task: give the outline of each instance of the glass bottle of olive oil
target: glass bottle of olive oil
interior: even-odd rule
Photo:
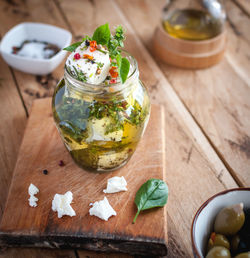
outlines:
[[[163,15],[163,26],[167,33],[172,36],[181,39],[197,41],[210,39],[220,34],[222,31],[225,18],[225,13],[221,4],[218,0],[203,0],[197,1],[184,1],[188,2],[187,6],[183,5],[183,1],[174,2],[174,7],[172,4],[171,8],[165,8]],[[180,3],[180,5],[177,4]]]

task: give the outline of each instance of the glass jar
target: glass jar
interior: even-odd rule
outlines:
[[[223,4],[223,0],[185,0],[187,1],[179,0],[167,0],[167,4],[163,10],[163,26],[166,32],[173,37],[186,40],[193,40],[197,41],[202,40],[207,40],[217,36],[223,31],[226,17],[225,9]]]
[[[70,153],[74,161],[81,167],[89,171],[100,172],[111,171],[117,169],[126,164],[134,152],[138,143],[142,137],[148,121],[150,112],[150,100],[146,89],[139,78],[139,73],[137,63],[134,57],[123,51],[123,55],[125,55],[130,62],[130,73],[125,83],[105,84],[97,85],[85,83],[75,79],[70,74],[65,67],[64,78],[60,81],[54,93],[52,103],[53,114],[56,126],[67,149]]]

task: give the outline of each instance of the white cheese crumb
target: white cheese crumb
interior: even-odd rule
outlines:
[[[36,195],[39,191],[39,190],[35,185],[31,183],[28,189],[29,196],[30,195]]]
[[[29,192],[30,198],[28,199],[29,201],[29,205],[32,207],[36,207],[37,205],[38,198],[33,195],[36,195],[39,191],[39,190],[36,186],[31,183],[28,189],[28,194]]]
[[[104,189],[103,192],[106,193],[114,193],[122,191],[127,191],[127,187],[126,189],[127,183],[124,177],[120,177],[114,176],[116,177],[113,177],[109,179],[108,180],[107,185],[107,189]]]
[[[38,198],[33,195],[32,194],[28,200],[29,200],[29,205],[32,207],[36,207],[37,205]]]
[[[116,216],[116,212],[115,211],[109,203],[107,198],[105,196],[104,199],[100,201],[96,201],[93,205],[94,206],[90,208],[89,213],[91,216],[94,215],[98,217],[103,220],[108,221],[109,217],[113,216],[112,215]]]
[[[58,212],[58,218],[60,218],[65,215],[71,216],[71,217],[76,215],[75,211],[73,209],[70,205],[73,199],[73,195],[71,191],[67,191],[64,195],[59,194],[55,194],[54,198],[52,202],[52,210]]]

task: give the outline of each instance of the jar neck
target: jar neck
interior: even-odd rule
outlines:
[[[65,85],[67,90],[68,94],[72,93],[77,95],[88,96],[105,99],[127,95],[131,90],[135,82],[139,80],[139,72],[137,62],[135,58],[125,51],[122,51],[123,55],[125,54],[126,58],[130,61],[130,71],[127,80],[123,84],[120,82],[111,84],[107,84],[103,83],[97,85],[83,82],[78,80],[71,75],[65,67],[64,72]]]

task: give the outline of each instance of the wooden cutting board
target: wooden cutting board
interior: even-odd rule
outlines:
[[[52,248],[81,248],[99,251],[114,251],[132,254],[161,255],[167,255],[167,242],[166,207],[141,212],[135,224],[131,224],[136,212],[134,201],[135,193],[144,182],[151,178],[164,179],[164,130],[163,107],[152,105],[150,120],[144,136],[136,151],[127,165],[117,171],[103,174],[96,174],[84,171],[75,164],[63,144],[54,124],[51,109],[51,98],[34,101],[31,113],[20,150],[0,228],[0,245],[5,246],[47,247]],[[56,212],[52,211],[51,207],[52,199],[56,193],[63,194],[68,191],[73,191],[73,201],[72,206],[76,213],[75,217],[65,216],[59,219]],[[101,200],[106,196],[117,213],[106,222],[94,216],[89,215],[89,203]],[[102,190],[106,188],[107,179],[114,176],[123,176],[128,182],[128,191],[111,194],[104,194]],[[37,208],[28,206],[28,188],[31,182],[41,191],[36,195],[39,199]],[[61,159],[66,164],[61,168],[58,164]],[[48,175],[43,174],[44,169],[48,169]]]

